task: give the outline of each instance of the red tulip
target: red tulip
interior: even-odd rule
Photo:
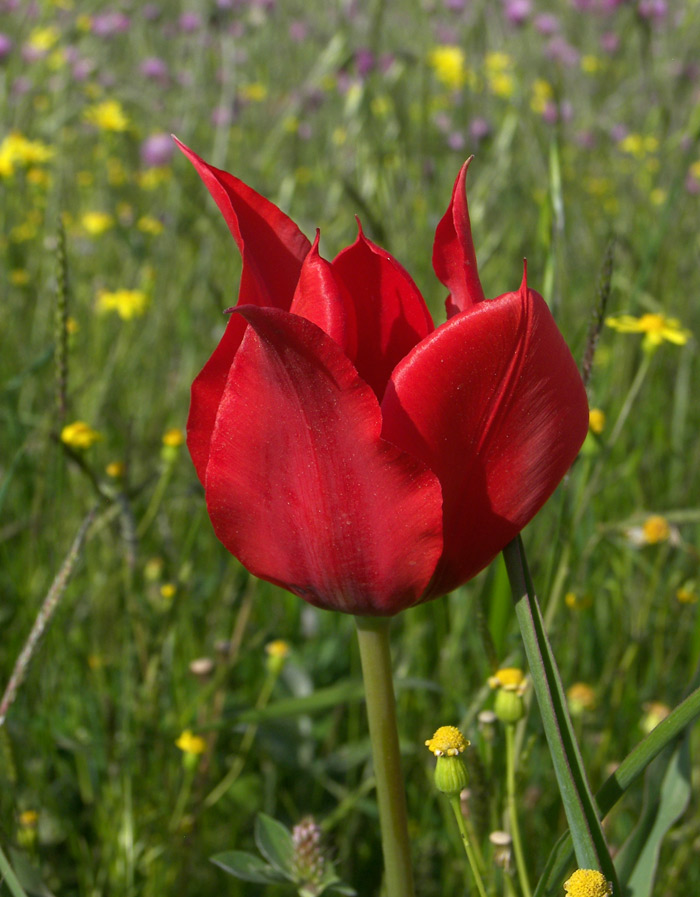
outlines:
[[[436,329],[420,292],[401,264],[362,234],[331,262],[324,260],[295,224],[274,205],[227,172],[216,169],[180,144],[215,199],[242,254],[243,266],[238,302],[217,348],[193,384],[187,443],[205,492],[211,521],[221,542],[256,576],[280,585],[317,606],[361,615],[389,615],[452,590],[482,570],[540,509],[570,466],[587,432],[588,412],[585,390],[572,357],[543,299],[523,281],[518,290],[486,301],[478,276],[465,193],[466,162],[456,181],[449,208],[437,228],[432,260],[437,276],[447,287],[449,320]]]

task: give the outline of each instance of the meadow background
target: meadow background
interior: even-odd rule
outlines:
[[[462,161],[474,152],[468,185],[474,237],[485,291],[491,297],[516,287],[527,255],[530,284],[544,294],[576,358],[583,358],[596,307],[606,300],[605,316],[658,314],[674,320],[655,349],[647,336],[602,326],[589,384],[593,428],[572,473],[523,534],[594,789],[658,719],[685,696],[700,659],[700,407],[698,403],[700,311],[700,3],[655,0],[315,2],[256,0],[121,2],[6,0],[0,3],[0,320],[0,691],[4,688],[37,613],[89,509],[97,507],[67,588],[0,731],[0,839],[31,893],[78,897],[290,893],[235,881],[207,859],[225,849],[254,850],[252,823],[260,810],[291,826],[313,813],[340,876],[365,896],[379,893],[381,858],[353,619],[313,609],[275,587],[253,580],[215,540],[180,432],[185,424],[190,383],[215,346],[237,294],[240,255],[202,183],[168,138],[170,132],[280,205],[310,235],[322,227],[322,253],[329,258],[355,238],[358,213],[367,234],[403,261],[441,322],[445,292],[430,270],[432,239]],[[433,759],[422,744],[440,724],[459,724],[472,741],[470,813],[488,851],[488,832],[503,827],[503,737],[488,741],[476,718],[494,700],[485,682],[496,666],[525,663],[501,560],[456,593],[400,615],[392,629],[399,711],[418,893],[425,897],[466,891],[458,833],[432,786]],[[520,817],[533,881],[565,824],[538,715],[533,705],[519,737]],[[656,895],[699,892],[698,731],[694,731],[691,803],[664,842]],[[641,782],[612,813],[606,830],[618,847],[641,812]],[[266,645],[281,638],[291,649],[277,676]]]

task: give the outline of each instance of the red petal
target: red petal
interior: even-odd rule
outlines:
[[[319,230],[310,252],[305,258],[290,311],[313,322],[338,343],[350,359],[354,360],[357,349],[357,328],[355,312],[351,297],[342,282],[335,276],[332,265],[318,254]]]
[[[419,600],[441,553],[441,495],[438,480],[424,465],[380,439],[381,413],[374,394],[361,379],[338,345],[314,324],[294,314],[249,306],[239,309],[250,325],[230,370],[212,438],[206,485],[209,513],[219,540],[255,575],[280,585],[318,606],[358,614],[391,615]]]
[[[388,386],[382,406],[385,438],[424,461],[438,475],[443,489],[444,513],[444,553],[428,592],[432,597],[451,590],[476,574],[525,526],[549,497],[573,461],[586,434],[588,422],[586,393],[573,359],[542,297],[522,285],[520,290],[477,305],[447,322],[402,361]]]
[[[466,194],[466,175],[472,157],[464,163],[455,182],[450,204],[445,214],[437,226],[433,250],[433,267],[438,278],[450,291],[446,304],[448,317],[470,308],[485,299],[479,278],[471,231]]]
[[[239,304],[269,305],[288,310],[297,284],[302,262],[312,245],[292,220],[273,204],[237,178],[227,172],[213,167],[175,138],[177,144],[194,166],[222,213],[242,255],[243,267],[239,296]]]
[[[345,284],[354,302],[357,320],[358,344],[356,367],[361,376],[372,388],[380,400],[392,371],[398,362],[421,340],[433,330],[432,318],[418,289],[408,273],[389,253],[377,246],[365,237],[360,227],[358,237],[354,244],[342,251],[333,262],[333,269]]]

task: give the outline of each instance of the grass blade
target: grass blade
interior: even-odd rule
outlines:
[[[614,893],[620,893],[617,877],[601,827],[598,812],[586,775],[570,719],[559,672],[547,638],[538,602],[531,583],[522,541],[519,536],[503,550],[526,654],[554,768],[567,819],[572,836],[577,862],[580,868],[598,869],[613,883]]]

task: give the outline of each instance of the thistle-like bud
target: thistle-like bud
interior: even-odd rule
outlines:
[[[437,789],[449,796],[459,795],[466,786],[468,780],[466,768],[460,755],[470,743],[455,726],[443,726],[436,731],[431,739],[424,743],[437,759],[435,771],[435,782]]]
[[[494,704],[494,711],[501,722],[508,724],[513,724],[519,721],[525,714],[523,695],[527,688],[527,681],[522,670],[518,668],[502,668],[497,671],[495,675],[488,679],[489,686],[497,691]]]

